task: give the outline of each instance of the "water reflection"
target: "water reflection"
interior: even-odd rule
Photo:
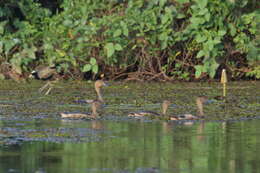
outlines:
[[[247,172],[259,172],[260,168],[260,129],[259,124],[260,120],[221,123],[207,122],[194,123],[193,125],[187,125],[163,122],[149,122],[125,121],[120,123],[111,121],[93,121],[63,122],[60,120],[53,120],[47,121],[39,121],[37,126],[42,127],[50,126],[54,123],[57,129],[70,129],[72,133],[79,138],[84,138],[86,134],[90,137],[98,134],[101,140],[75,141],[67,141],[61,143],[54,141],[21,141],[14,144],[4,145],[0,145],[0,172],[76,172],[80,173],[91,172],[174,172],[178,173],[195,172],[214,172],[218,173]],[[17,123],[4,122],[0,125],[1,129],[0,141],[6,140],[10,132],[7,127],[3,127],[3,123],[10,128],[14,128]],[[22,122],[26,125],[17,127],[16,135],[23,131],[22,130],[31,128],[33,124]],[[80,130],[71,130],[76,127]],[[90,133],[85,133],[88,128]],[[15,138],[14,134],[9,138]],[[85,134],[82,136],[78,135],[81,133]],[[53,137],[49,133],[49,138]]]

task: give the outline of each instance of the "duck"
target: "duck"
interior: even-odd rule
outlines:
[[[157,113],[152,111],[140,111],[136,112],[130,112],[128,115],[128,117],[138,117],[153,116],[157,116],[161,115]]]
[[[170,121],[171,120],[175,120],[173,121],[182,120],[197,120],[201,118],[204,118],[203,106],[208,100],[209,99],[205,96],[200,96],[196,98],[196,102],[198,114],[197,116],[190,114],[175,115],[171,115],[168,117]],[[163,100],[162,109],[162,113],[165,117],[166,115],[166,113],[169,106],[171,104],[170,101],[166,100],[164,102]]]
[[[86,100],[87,103],[91,104],[91,107],[92,113],[60,113],[61,117],[64,118],[77,118],[75,119],[84,118],[96,118],[98,115],[98,110],[101,109],[104,103],[104,101],[101,92],[101,88],[104,86],[108,86],[108,84],[102,80],[97,80],[94,84],[95,92],[96,90],[97,98],[94,100]]]
[[[150,117],[148,116],[152,117],[150,116],[154,117],[158,117],[161,115],[159,113],[151,111],[138,111],[136,112],[130,112],[128,115],[128,117],[140,118],[143,117]],[[163,103],[162,106],[163,108]]]
[[[57,74],[56,69],[56,65],[47,66],[41,65],[39,66],[37,66],[31,73],[29,77],[32,78],[34,78],[40,80],[49,80],[54,79],[53,81],[49,81],[43,86],[39,89],[39,92],[43,92],[46,88],[48,90],[45,93],[45,95],[48,95],[52,89],[55,82],[57,82],[58,78],[56,78]]]
[[[91,108],[92,112],[90,113],[60,113],[62,119],[63,118],[78,119],[85,119],[83,118],[89,119],[93,119],[97,117],[98,115],[98,110],[102,107],[101,103],[97,101],[93,101],[91,104]]]

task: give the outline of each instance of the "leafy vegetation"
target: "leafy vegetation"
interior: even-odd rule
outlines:
[[[106,74],[107,78],[113,79],[158,80],[188,80],[214,78],[218,77],[222,68],[226,68],[233,79],[243,78],[260,78],[259,29],[260,14],[258,8],[260,4],[257,0],[227,0],[223,1],[215,0],[131,0],[127,1],[123,0],[99,0],[93,1],[89,0],[69,1],[71,0],[43,1],[25,0],[21,1],[11,0],[0,1],[0,62],[10,63],[14,69],[22,74],[26,74],[38,65],[44,64],[48,65],[57,64],[57,71],[83,77],[83,72],[94,74]]]

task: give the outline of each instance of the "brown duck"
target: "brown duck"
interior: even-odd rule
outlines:
[[[101,88],[104,86],[108,86],[107,85],[103,80],[97,80],[94,84],[95,90],[97,94],[97,99],[93,100],[87,100],[87,102],[91,104],[91,108],[92,112],[90,113],[60,113],[61,117],[64,118],[73,118],[77,119],[82,118],[96,118],[98,114],[98,111],[102,106],[104,102],[101,92]]]

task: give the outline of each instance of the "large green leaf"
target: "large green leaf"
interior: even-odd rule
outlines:
[[[201,65],[196,65],[195,68],[196,69],[195,74],[195,78],[199,78],[200,77],[202,72],[203,72],[203,66]]]
[[[88,64],[84,65],[84,66],[82,70],[82,72],[87,72],[91,70],[92,68],[93,67],[89,64]]]
[[[92,72],[94,73],[98,73],[98,65],[96,63],[93,67],[92,65]]]
[[[203,24],[205,21],[205,19],[200,17],[193,17],[191,18],[190,19],[191,23],[192,23],[196,25]]]
[[[211,78],[215,78],[214,77],[216,73],[216,71],[219,66],[219,64],[215,61],[216,60],[212,58],[211,61],[209,71],[209,75]]]
[[[117,43],[117,44],[114,45],[115,50],[120,51],[122,50],[122,46],[121,45]]]
[[[96,65],[96,59],[95,58],[91,58],[90,61],[91,66],[92,65]]]
[[[205,35],[197,34],[195,38],[198,43],[202,43],[202,42],[206,41],[207,37]]]
[[[200,9],[203,9],[207,6],[208,0],[196,0],[197,4],[199,5]]]
[[[0,41],[0,53],[2,53],[3,49],[3,43],[4,42]]]
[[[197,56],[195,57],[200,58],[205,55],[205,52],[202,50],[200,50],[197,55]]]
[[[0,34],[4,34],[5,26],[7,22],[8,21],[2,21],[4,22],[0,22]]]
[[[115,52],[114,45],[113,43],[107,43],[105,46],[105,48],[107,53],[107,57],[111,57],[114,53]]]
[[[219,30],[218,32],[218,36],[224,36],[226,33],[226,31],[224,30]]]
[[[125,22],[121,21],[120,23],[121,27],[122,25],[123,35],[127,37],[129,35],[129,31]]]
[[[121,29],[118,29],[114,32],[113,37],[117,37],[121,35],[122,32]]]
[[[179,3],[186,3],[190,2],[190,0],[175,0]]]
[[[4,44],[5,52],[6,57],[7,56],[9,52],[15,45],[16,44],[15,41],[11,40],[5,40]]]
[[[231,36],[235,36],[236,32],[236,28],[235,28],[234,24],[230,23],[229,22],[228,27],[230,31]]]

